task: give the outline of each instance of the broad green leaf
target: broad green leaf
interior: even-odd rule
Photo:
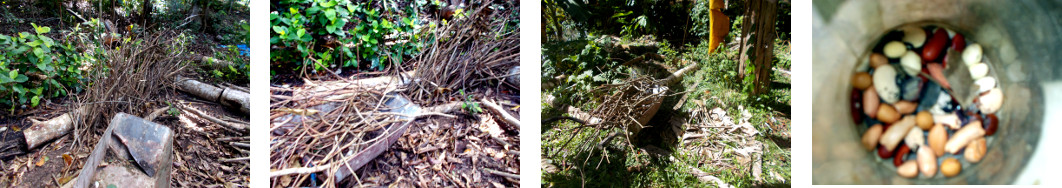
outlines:
[[[321,4],[322,7],[329,8],[334,6],[338,4],[339,3],[334,0],[332,0]]]
[[[25,44],[27,44],[27,45],[32,47],[36,47],[42,44],[43,42],[39,40],[35,40],[33,41]]]
[[[26,46],[20,46],[12,51],[11,50],[12,54],[22,54],[29,50],[30,48]]]
[[[24,75],[18,75],[18,76],[14,78],[15,83],[16,82],[20,82],[19,83],[28,81],[28,77]]]
[[[306,31],[304,28],[300,28],[297,32],[297,36],[301,38],[301,37],[305,35]]]
[[[336,28],[334,25],[329,25],[325,27],[327,32],[330,33],[331,33],[335,32]]]
[[[35,95],[31,100],[31,105],[32,103],[31,107],[36,107],[39,103],[40,99],[39,95]]]
[[[51,48],[53,46],[54,42],[50,37],[45,36],[41,35],[40,37],[39,35],[39,40],[43,42],[43,43],[46,47]]]
[[[12,87],[12,90],[20,94],[20,95],[24,95],[26,91],[21,85],[14,85],[16,86]]]
[[[333,9],[329,8],[329,9],[324,10],[325,15],[328,20],[335,20],[336,18],[336,11]]]
[[[393,28],[392,23],[390,21],[384,20],[382,23],[383,28],[389,29]]]
[[[405,18],[402,18],[403,23],[405,23],[409,25],[414,25],[413,21],[409,18],[407,17],[403,17]]]
[[[280,26],[273,26],[272,28],[274,31],[275,32],[279,34],[280,35],[284,35],[285,29],[284,27]]]
[[[6,75],[0,74],[0,84],[5,84],[7,83],[14,82],[14,80]],[[4,88],[2,87],[0,87],[0,88]]]

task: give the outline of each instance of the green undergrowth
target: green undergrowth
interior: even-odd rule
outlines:
[[[82,69],[83,62],[89,61],[91,57],[83,56],[74,45],[54,39],[45,35],[53,31],[50,27],[43,27],[32,24],[35,30],[31,32],[20,32],[16,35],[11,36],[5,35],[0,35],[0,97],[4,98],[0,102],[9,111],[13,111],[18,106],[23,108],[37,106],[43,98],[65,96],[71,93],[79,92],[83,89],[84,73]]]
[[[413,28],[418,27],[418,8],[423,6],[428,2],[422,1],[409,2],[409,6],[403,6],[396,8],[383,8],[383,6],[397,6],[392,3],[374,2],[358,2],[330,0],[281,0],[270,14],[271,32],[270,44],[274,47],[269,59],[274,63],[272,73],[291,72],[307,69],[313,72],[342,67],[358,67],[362,69],[381,70],[392,65],[397,65],[417,54],[424,45],[419,41],[425,38],[422,33],[415,33]]]
[[[620,141],[614,141],[605,152],[579,153],[580,147],[588,147],[586,141],[605,137],[607,132],[586,130],[576,133],[572,130],[579,125],[568,120],[543,125],[543,156],[561,169],[556,173],[543,173],[544,186],[568,187],[577,186],[604,187],[715,187],[699,181],[697,176],[690,173],[690,168],[697,168],[734,186],[743,187],[753,186],[754,182],[750,167],[716,166],[703,155],[682,150],[683,145],[671,146],[657,146],[674,152],[667,156],[654,156],[637,149],[633,151]],[[669,58],[665,61],[673,67],[685,66],[672,59],[680,58],[701,65],[699,70],[686,75],[678,89],[688,92],[687,99],[677,111],[686,114],[701,107],[695,103],[705,104],[703,112],[715,107],[720,107],[736,120],[740,117],[739,104],[753,114],[750,123],[762,133],[754,138],[764,144],[762,170],[763,186],[786,186],[790,184],[791,153],[786,142],[783,146],[768,138],[789,135],[788,130],[775,130],[766,124],[771,119],[789,119],[790,89],[790,79],[780,73],[772,73],[774,83],[768,93],[760,95],[751,95],[746,93],[746,81],[738,79],[736,50],[721,47],[723,53],[708,55],[706,45],[687,46],[683,49],[676,49],[665,42],[659,53]],[[617,68],[617,63],[597,48],[598,44],[590,40],[546,44],[543,48],[543,82],[558,82],[554,77],[558,75],[568,75],[565,79],[560,80],[557,87],[544,88],[543,95],[556,97],[556,104],[566,104],[588,111],[596,107],[595,97],[603,93],[590,92],[599,85],[619,82],[623,76],[609,77],[609,75],[625,75],[629,70]],[[774,68],[790,71],[789,46],[776,41]],[[543,103],[543,118],[565,115],[565,107]],[[717,141],[723,143],[728,150],[745,147],[734,141]],[[723,154],[724,160],[735,161],[739,159],[735,153]],[[681,95],[666,98],[665,101],[677,101]],[[707,143],[692,142],[692,146],[699,146]],[[721,128],[717,134],[737,134],[733,133],[721,133]],[[783,178],[779,181],[775,176]]]
[[[218,62],[208,61],[201,62],[203,65],[198,69],[196,71],[203,75],[207,75],[212,79],[217,81],[233,83],[249,84],[249,75],[250,69],[248,56],[241,55],[240,50],[237,46],[231,45],[214,52],[214,53],[211,57],[215,58],[218,60],[230,62],[224,66],[214,66]]]

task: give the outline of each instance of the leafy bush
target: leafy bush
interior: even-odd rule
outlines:
[[[375,9],[371,3],[352,3],[348,1],[324,0],[286,0],[280,2],[277,11],[271,12],[270,17],[272,26],[270,44],[275,47],[286,48],[294,48],[294,50],[273,50],[270,60],[280,63],[294,63],[293,71],[305,67],[312,67],[314,72],[335,67],[335,63],[340,63],[344,67],[358,67],[361,62],[366,62],[373,69],[382,70],[388,62],[399,63],[418,52],[422,46],[416,42],[420,37],[413,33],[416,17],[413,13],[419,5],[408,8],[402,13],[385,12]]]
[[[566,75],[560,86],[552,90],[563,104],[579,104],[575,102],[590,96],[597,96],[593,93],[594,88],[603,84],[612,84],[621,82],[631,70],[625,66],[618,66],[619,62],[615,62],[603,47],[611,44],[604,44],[609,37],[605,36],[592,41],[576,41],[546,45],[543,53],[551,58],[544,59],[542,73],[548,77],[542,79],[555,79],[551,76]]]
[[[49,33],[52,29],[48,27],[39,27],[32,23],[36,33],[21,32],[16,36],[0,35],[0,76],[0,95],[6,99],[0,100],[0,104],[10,106],[9,110],[13,110],[15,106],[29,104],[36,107],[42,97],[55,97],[67,95],[69,91],[79,92],[82,88],[80,83],[83,79],[81,67],[84,59],[73,45],[59,43],[44,34]]]
[[[219,67],[217,68],[211,68],[201,69],[201,71],[205,71],[214,78],[228,82],[249,83],[249,74],[250,70],[248,64],[249,58],[243,55],[247,52],[241,52],[240,45],[232,45],[230,46],[224,46],[225,50],[215,52],[214,57],[220,60],[230,62],[223,67],[215,66],[215,62],[207,61],[204,67]]]

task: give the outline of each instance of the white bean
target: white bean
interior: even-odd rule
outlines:
[[[984,63],[978,63],[974,65],[969,67],[970,75],[971,73],[972,80],[977,80],[987,76],[989,69],[988,65]]]
[[[903,41],[912,44],[913,47],[918,48],[922,46],[925,42],[927,37],[926,31],[921,28],[916,26],[909,26],[901,28],[904,34]]]
[[[905,140],[906,145],[911,149],[920,148],[919,146],[924,146],[925,144],[925,140],[922,129],[918,129],[912,128],[907,134],[904,140]]]
[[[993,88],[979,98],[978,108],[985,114],[991,114],[997,112],[1001,107],[1004,97],[1000,88]]]
[[[962,57],[965,63],[969,66],[970,66],[976,63],[981,63],[982,56],[983,50],[980,44],[975,43],[967,46],[962,53]]]
[[[900,60],[903,69],[908,75],[913,76],[917,76],[921,69],[922,62],[922,58],[913,51],[909,51],[903,55]]]
[[[885,45],[883,51],[886,57],[891,58],[898,58],[904,54],[907,51],[906,46],[902,43],[904,42],[896,41],[891,41]]]
[[[975,83],[979,88],[978,93],[983,93],[992,89],[995,88],[996,82],[997,82],[995,78],[988,76],[990,77],[986,77],[976,80]]]

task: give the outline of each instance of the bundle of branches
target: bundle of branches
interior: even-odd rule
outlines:
[[[351,80],[325,81],[320,82],[308,81],[303,87],[287,88],[270,88],[279,94],[271,95],[271,169],[271,178],[274,186],[306,186],[323,185],[327,187],[337,186],[337,182],[363,182],[354,175],[355,178],[345,178],[369,162],[389,159],[380,154],[385,151],[390,151],[391,146],[399,137],[418,137],[405,134],[405,130],[416,132],[423,132],[422,121],[408,122],[423,116],[433,115],[455,117],[447,114],[458,113],[467,114],[465,106],[472,105],[481,105],[497,115],[509,125],[508,130],[518,129],[517,120],[501,107],[488,100],[453,102],[423,108],[415,107],[420,110],[407,110],[408,106],[399,104],[402,108],[401,113],[396,113],[394,100],[405,100],[402,94],[396,91],[406,88],[410,82],[410,72],[399,76],[388,76]],[[457,139],[455,135],[436,132],[431,138],[447,139]],[[445,119],[447,126],[458,126],[462,124],[460,120]],[[409,174],[384,173],[386,178],[405,177]],[[452,148],[434,148],[440,151],[453,151]],[[481,132],[475,135],[494,137]],[[441,132],[451,132],[456,130],[447,129]],[[505,140],[495,136],[494,140]],[[414,138],[409,138],[406,140],[421,140]],[[457,129],[467,132],[469,129]],[[425,135],[420,133],[409,134]]]
[[[90,75],[92,82],[84,93],[76,96],[76,106],[79,107],[73,118],[75,123],[74,134],[77,145],[92,146],[98,139],[88,135],[99,135],[107,126],[109,121],[118,111],[143,116],[153,111],[151,104],[158,104],[158,97],[162,96],[163,88],[172,87],[174,77],[184,69],[187,65],[177,58],[184,53],[184,43],[176,33],[171,31],[160,31],[148,36],[136,37],[132,40],[122,41],[120,47],[106,50],[100,55],[103,63],[91,66]],[[83,149],[93,149],[87,147]]]
[[[496,6],[490,3],[474,2],[467,7],[467,12],[454,17],[454,20],[444,25],[433,34],[437,39],[419,56],[413,59],[404,69],[413,69],[420,81],[412,84],[409,92],[414,101],[427,101],[432,104],[440,102],[460,94],[458,91],[462,89],[495,86],[499,86],[503,84],[502,80],[510,76],[510,69],[519,65],[519,30],[509,25],[511,20],[519,20],[518,15],[512,12],[519,10],[519,6],[509,1],[503,1],[508,5]]]
[[[664,97],[668,96],[666,86],[677,83],[685,74],[699,69],[700,65],[696,63],[690,63],[684,60],[679,60],[689,65],[672,73],[668,77],[661,79],[655,79],[649,76],[634,76],[623,83],[598,86],[593,92],[603,90],[607,93],[591,112],[584,114],[573,114],[578,117],[569,119],[589,118],[592,122],[579,122],[585,124],[565,132],[573,132],[569,138],[562,143],[557,152],[566,150],[572,139],[579,136],[581,132],[588,128],[592,129],[588,138],[583,140],[574,151],[578,153],[585,154],[604,149],[615,137],[620,136],[625,137],[629,150],[634,150],[629,138],[648,126],[646,125],[659,109]],[[549,154],[548,158],[553,158],[557,153]],[[601,157],[607,157],[607,152],[603,152],[606,156]]]
[[[404,121],[397,119],[400,114],[380,113],[388,108],[383,105],[384,93],[377,90],[349,88],[357,91],[343,97],[313,97],[295,102],[290,101],[274,104],[273,108],[277,115],[302,116],[293,118],[273,118],[270,164],[275,169],[286,169],[290,174],[274,174],[272,182],[274,186],[281,187],[317,184],[316,180],[309,178],[317,172],[337,173],[354,155],[349,154],[358,152],[387,135],[386,128],[393,123]],[[333,187],[338,180],[329,175],[322,175],[325,187]],[[323,103],[336,104],[325,107],[317,106]]]
[[[598,149],[604,149],[615,137],[620,136],[627,138],[627,146],[631,147],[629,138],[635,130],[640,130],[652,115],[659,107],[659,103],[664,96],[664,89],[659,86],[666,80],[653,79],[646,76],[638,76],[630,79],[624,83],[600,86],[597,90],[606,90],[609,95],[605,97],[589,115],[600,120],[592,122],[582,122],[588,124],[574,128],[573,133],[559,148],[567,148],[569,142],[583,131],[588,128],[596,135],[584,140],[584,143],[577,144],[576,152],[592,152]]]

